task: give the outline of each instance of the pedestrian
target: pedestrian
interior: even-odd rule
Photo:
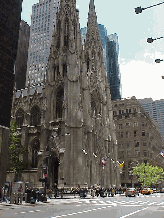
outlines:
[[[50,187],[49,193],[49,197],[51,200],[52,196],[52,189]]]

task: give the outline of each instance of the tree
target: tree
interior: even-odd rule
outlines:
[[[14,171],[16,177],[20,172],[21,174],[22,170],[27,168],[28,164],[28,163],[23,160],[23,156],[25,155],[26,149],[26,148],[21,145],[21,140],[19,136],[17,134],[17,127],[15,122],[11,122],[10,131],[9,141],[8,158],[8,170],[10,170]]]
[[[138,166],[136,166],[133,170],[133,175],[136,175],[138,179],[138,181],[142,182],[142,185],[147,186],[151,186],[151,185],[156,183],[159,182],[159,181],[164,179],[164,172],[162,168],[160,167],[154,166],[147,164],[143,163]]]

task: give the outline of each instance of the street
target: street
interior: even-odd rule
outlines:
[[[104,198],[98,197],[92,199],[89,195],[86,199],[80,199],[78,195],[76,198],[48,199],[47,203],[43,203],[39,202],[33,205],[32,204],[24,203],[21,205],[12,205],[4,203],[0,203],[0,217],[5,218],[66,218],[134,218],[159,218],[164,217],[164,194],[160,193],[157,193],[149,195],[141,195],[134,197],[128,197],[117,195],[114,197],[108,197]]]

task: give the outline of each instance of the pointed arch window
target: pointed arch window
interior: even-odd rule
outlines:
[[[32,142],[31,144],[32,152],[32,160],[31,167],[33,168],[37,168],[38,160],[38,152],[40,149],[40,144],[39,139],[35,138]]]
[[[21,109],[18,109],[17,113],[16,111],[16,120],[17,128],[21,128],[23,124],[24,118],[24,113],[23,109],[19,108]]]
[[[87,52],[86,56],[86,60],[87,70],[88,73],[89,67],[89,54]]]
[[[31,119],[30,124],[31,126],[35,126],[40,125],[41,121],[41,115],[40,108],[36,105],[32,107],[31,112],[31,116],[30,121]]]
[[[76,38],[76,22],[74,18],[73,25],[73,35],[75,41]]]
[[[58,90],[56,97],[56,119],[61,118],[62,118],[62,112],[64,97],[64,90],[61,86]]]
[[[63,66],[63,76],[64,78],[67,74],[67,64],[64,63]]]
[[[97,116],[97,110],[95,101],[93,97],[91,97],[91,116],[94,117],[92,116]]]
[[[59,49],[60,48],[60,44],[61,30],[61,22],[60,19],[57,23],[57,41],[56,48]]]
[[[68,46],[69,40],[69,21],[66,17],[64,24],[65,25],[64,28],[64,46]]]

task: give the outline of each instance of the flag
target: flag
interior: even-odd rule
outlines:
[[[164,156],[164,152],[162,150],[161,153],[160,153],[163,158]]]
[[[123,163],[122,162],[119,166],[119,170],[120,169],[122,168],[124,164],[124,160]]]

